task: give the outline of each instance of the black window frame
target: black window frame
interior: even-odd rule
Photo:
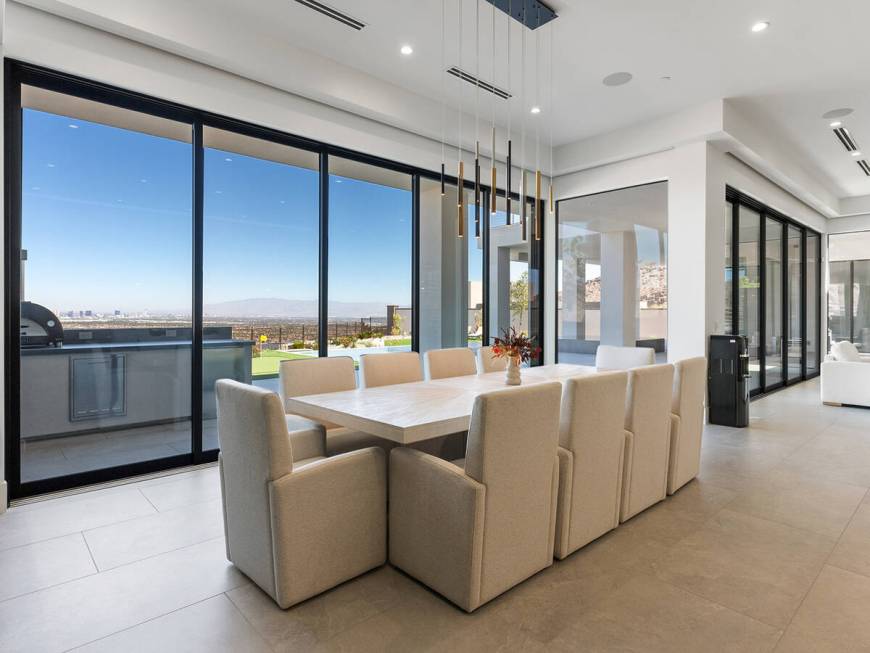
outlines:
[[[822,234],[730,186],[726,186],[725,201],[731,203],[732,216],[731,271],[732,278],[731,299],[732,322],[731,334],[739,334],[740,315],[739,310],[739,206],[744,206],[760,214],[759,257],[759,277],[760,285],[759,308],[759,331],[762,344],[759,348],[759,387],[750,391],[753,398],[820,376],[822,352],[821,346],[822,324],[821,315],[822,301]],[[782,381],[768,386],[765,379],[766,340],[767,330],[766,310],[767,252],[766,229],[767,217],[781,224],[783,230],[781,247],[782,319],[783,328],[780,354],[782,359]],[[801,234],[801,299],[800,318],[801,340],[801,374],[790,379],[788,375],[789,305],[788,246],[789,226],[798,229]],[[816,333],[819,360],[815,372],[809,372],[807,366],[808,321],[807,290],[807,241],[810,234],[816,235],[818,244],[817,257]]]
[[[5,84],[4,220],[5,392],[5,471],[9,502],[26,497],[216,461],[218,450],[202,450],[202,368],[203,208],[204,166],[203,127],[213,127],[319,154],[319,292],[319,356],[327,356],[328,296],[329,156],[335,156],[410,175],[412,192],[411,265],[412,351],[419,351],[419,318],[420,210],[419,191],[421,179],[440,180],[440,171],[430,170],[191,107],[9,58],[4,60]],[[192,201],[193,243],[192,249],[191,442],[191,453],[22,483],[20,472],[20,310],[19,305],[21,241],[22,128],[21,85],[32,86],[189,124],[192,132],[193,197]],[[530,321],[542,351],[537,364],[544,360],[544,267],[546,228],[545,200],[539,200],[537,215],[542,221],[540,241],[530,234]],[[489,210],[483,210],[484,298],[489,296]],[[492,189],[481,183],[483,206]],[[488,301],[484,301],[483,323],[489,325]],[[445,174],[445,182],[456,186],[457,177]],[[462,187],[473,191],[474,181],[465,179]],[[484,328],[483,345],[489,344],[489,331]],[[532,292],[532,276],[537,276],[536,294]],[[506,197],[505,189],[496,188],[497,196]],[[511,199],[519,201],[519,193],[511,191]],[[526,201],[535,202],[534,197],[526,196]]]

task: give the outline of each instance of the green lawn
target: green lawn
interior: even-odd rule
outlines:
[[[293,360],[306,358],[310,358],[311,356],[281,351],[268,350],[262,352],[260,357],[254,357],[252,360],[252,375],[254,378],[266,376],[274,376],[278,374],[279,366],[281,360]]]

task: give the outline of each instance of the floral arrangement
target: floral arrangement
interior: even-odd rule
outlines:
[[[522,333],[518,333],[513,326],[503,331],[501,338],[495,337],[492,347],[492,355],[497,358],[501,358],[506,357],[510,359],[517,359],[521,362],[527,362],[540,354],[541,348],[534,344],[534,337],[529,337]]]

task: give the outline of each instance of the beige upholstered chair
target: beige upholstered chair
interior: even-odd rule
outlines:
[[[389,510],[390,562],[469,612],[552,564],[558,478],[557,447],[561,384],[548,383],[482,394],[475,399],[463,468],[409,448],[395,448],[391,453]]]
[[[666,497],[670,439],[670,415],[674,370],[673,365],[664,364],[638,368],[629,371],[625,426],[627,434],[622,493],[620,508],[620,522],[623,522]]]
[[[452,377],[473,375],[477,374],[477,366],[473,350],[466,347],[428,350],[425,354],[426,379],[438,379]]]
[[[625,420],[625,405],[628,376],[626,372],[609,372],[589,376],[570,378],[564,384],[561,407],[561,420],[559,442],[559,495],[555,544],[555,556],[561,559],[614,528],[618,526],[626,435],[624,428]]]
[[[667,494],[672,494],[699,474],[702,436],[704,427],[707,378],[706,358],[696,357],[677,362],[675,366],[671,415],[671,432]]]
[[[386,467],[383,449],[369,448],[325,459],[325,450],[306,460],[294,461],[293,449],[279,396],[263,389],[224,379],[216,383],[218,429],[221,451],[219,459],[227,558],[285,609],[386,562]]]
[[[423,380],[423,372],[419,354],[415,352],[400,352],[396,353],[370,354],[360,356],[360,378],[362,387],[370,388],[382,386],[414,382]]]
[[[644,347],[622,347],[606,345],[602,345],[597,348],[596,357],[596,368],[603,370],[626,370],[638,367],[651,365],[655,364],[655,349]]]
[[[287,415],[287,424],[290,431],[301,430],[310,431],[312,425],[321,423],[326,430],[326,451],[329,456],[371,446],[378,446],[388,451],[396,444],[376,436],[328,422],[317,422],[291,413],[287,406],[287,399],[293,397],[351,390],[356,389],[356,377],[353,358],[345,356],[340,357],[324,357],[281,361],[279,368],[279,393]]]
[[[504,371],[507,369],[508,361],[507,357],[497,358],[492,355],[492,346],[481,346],[477,352],[477,357],[479,373],[483,374],[491,372]]]

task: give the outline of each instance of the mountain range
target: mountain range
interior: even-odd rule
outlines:
[[[316,318],[318,314],[318,304],[316,300],[297,300],[278,298],[250,298],[204,305],[204,316],[209,317],[262,317],[285,318]],[[328,316],[353,318],[386,317],[386,304],[371,302],[349,302],[329,301]]]

